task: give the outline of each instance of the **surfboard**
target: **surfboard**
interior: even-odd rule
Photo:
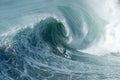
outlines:
[[[69,55],[68,53],[64,55],[66,58],[71,59],[70,53]]]

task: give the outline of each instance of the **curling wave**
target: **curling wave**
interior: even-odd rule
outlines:
[[[119,22],[119,15],[117,15],[119,12],[119,5],[117,0],[101,0],[103,1],[95,0],[91,0],[91,2],[86,0],[82,1],[82,0],[77,1],[67,0],[51,0],[51,2],[47,0],[34,0],[36,1],[31,0],[27,1],[23,0],[21,2],[17,1],[13,2],[0,0],[0,15],[1,13],[0,20],[0,29],[1,27],[0,34],[0,80],[82,80],[80,79],[89,80],[94,80],[92,79],[98,80],[103,79],[107,80],[114,79],[120,79],[119,75],[120,71],[120,63],[119,56],[120,47],[118,43],[120,42],[119,31],[120,27]],[[63,49],[66,48],[66,53],[68,54],[69,58],[64,54]],[[11,12],[9,8],[14,8]]]

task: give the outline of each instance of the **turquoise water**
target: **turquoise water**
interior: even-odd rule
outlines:
[[[19,1],[13,0],[0,0],[0,58],[0,80],[119,80],[120,78],[120,47],[119,45],[120,41],[119,33],[120,27],[119,21],[120,21],[119,0],[89,0],[91,1],[85,0],[23,0]],[[66,54],[63,54],[63,49],[66,48]]]

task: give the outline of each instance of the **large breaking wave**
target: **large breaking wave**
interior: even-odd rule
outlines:
[[[91,2],[87,1],[75,1],[77,2],[71,0],[67,2],[62,0],[58,0],[54,1],[54,0],[50,2],[46,0],[44,1],[40,0],[40,1],[34,0],[36,1],[26,1],[22,0],[20,4],[19,2],[10,3],[12,1],[1,1],[1,14],[0,21],[1,21],[0,25],[1,29],[0,42],[0,80],[84,80],[101,80],[119,79],[119,69],[120,71],[119,64],[120,63],[119,56],[120,46],[118,45],[120,41],[119,32],[119,18],[120,16],[116,14],[119,13],[119,6],[118,1],[109,0],[105,0],[105,2],[100,2],[99,0],[95,1],[96,0],[91,0]],[[63,48],[66,48],[70,58],[66,57],[63,53]],[[7,7],[14,8],[13,13]],[[18,13],[18,10],[24,10],[22,11]],[[9,3],[9,5],[4,4]],[[5,13],[9,12],[11,14]]]

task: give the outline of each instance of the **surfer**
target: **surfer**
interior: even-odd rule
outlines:
[[[63,53],[66,58],[71,59],[71,57],[68,53],[66,49],[67,48],[63,48]]]
[[[66,52],[66,48],[63,48],[63,54],[66,54],[67,50]]]

